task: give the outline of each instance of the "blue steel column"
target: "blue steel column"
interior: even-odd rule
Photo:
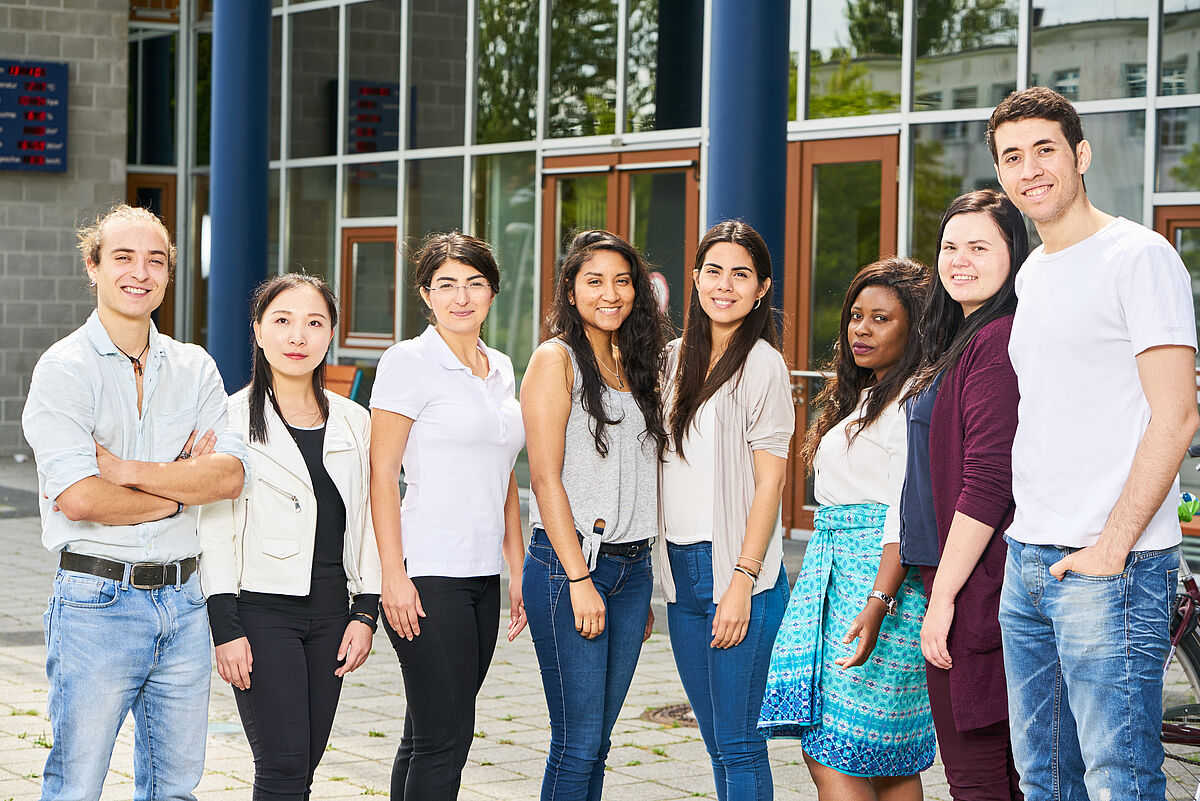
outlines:
[[[210,182],[211,249],[208,295],[208,350],[215,360],[230,393],[244,386],[250,375],[250,341],[249,298],[253,288],[265,278],[267,249],[268,138],[267,127],[271,10],[271,0],[215,0],[213,20]]]
[[[711,64],[709,98],[709,144],[707,170],[707,225],[738,217],[753,226],[763,237],[770,250],[773,263],[774,303],[781,305],[784,264],[786,177],[786,145],[788,66],[789,0],[712,0]]]

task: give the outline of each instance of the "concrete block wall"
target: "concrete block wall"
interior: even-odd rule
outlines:
[[[18,452],[31,453],[20,432],[20,417],[34,364],[48,346],[81,324],[94,306],[74,244],[74,231],[78,224],[125,195],[127,116],[128,0],[0,0],[0,58],[63,61],[69,64],[68,169],[63,173],[0,171],[0,459]]]

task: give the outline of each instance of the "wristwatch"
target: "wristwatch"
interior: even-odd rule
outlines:
[[[868,598],[875,598],[881,601],[885,605],[886,614],[891,615],[895,614],[897,606],[897,600],[888,594],[876,589],[872,589],[868,594]]]

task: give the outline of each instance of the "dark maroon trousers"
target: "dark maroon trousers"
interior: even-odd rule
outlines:
[[[937,739],[952,797],[957,801],[1022,801],[1023,796],[1019,789],[1019,777],[1014,764],[1010,743],[1008,721],[1004,720],[986,727],[958,732],[953,718],[950,695],[949,672],[926,662],[928,690]]]

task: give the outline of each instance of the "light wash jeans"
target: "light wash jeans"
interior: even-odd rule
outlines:
[[[542,529],[533,529],[522,574],[523,600],[542,678],[551,726],[550,744],[540,797],[542,801],[601,801],[606,760],[611,744],[611,733],[629,689],[642,646],[653,588],[649,548],[633,557],[600,554],[591,573],[593,585],[606,605],[604,632],[589,641],[576,631],[567,575]]]
[[[677,593],[676,602],[667,604],[669,632],[677,670],[694,713],[711,760],[718,801],[770,801],[774,794],[766,740],[757,728],[773,645],[789,599],[788,581],[783,566],[774,587],[752,596],[750,618],[746,635],[740,643],[725,650],[711,647],[713,623],[719,598],[713,599],[712,542],[702,542],[689,545],[665,544]]]
[[[1050,566],[1075,549],[1024,544],[1010,540],[999,614],[1009,697],[1012,748],[1026,801],[1161,801],[1165,795],[1161,725],[1163,667],[1169,648],[1170,607],[1176,588],[1178,557],[1176,549],[1131,552],[1122,573],[1112,576],[1088,576],[1068,572],[1060,583],[1049,572]]]
[[[202,778],[206,743],[211,656],[207,615],[198,573],[185,584],[141,591],[121,582],[59,569],[44,620],[49,684],[48,706],[54,741],[43,772],[42,801],[92,801],[99,800],[118,731],[131,709],[135,726],[134,801],[194,801],[193,791]]]

